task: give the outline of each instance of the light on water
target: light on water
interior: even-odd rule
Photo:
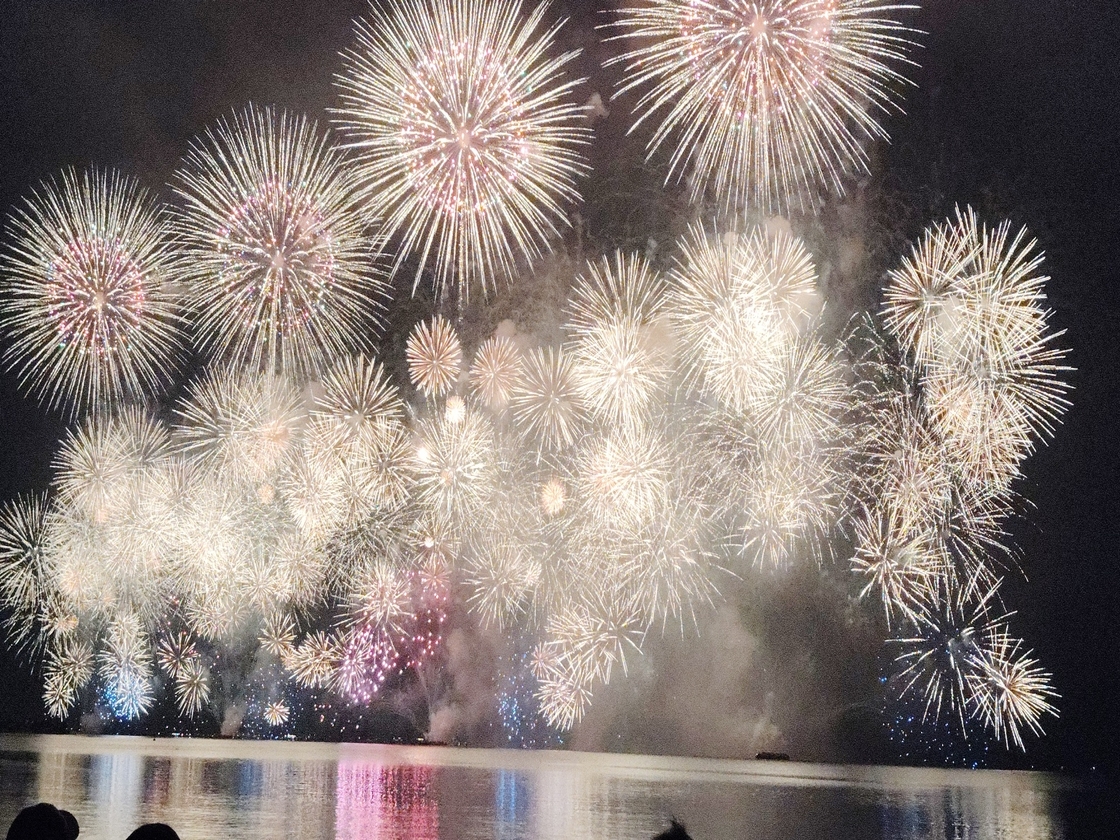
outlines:
[[[649,838],[665,828],[669,815],[684,821],[695,840],[808,840],[812,838],[953,838],[957,840],[1036,840],[1077,836],[1062,820],[1084,793],[1074,783],[1046,774],[824,765],[542,751],[538,752],[369,745],[59,736],[0,736],[0,824],[6,826],[23,805],[47,800],[76,814],[83,840],[120,840],[143,821],[166,821],[186,840],[209,838],[299,838],[303,840],[397,838],[428,840],[463,838]]]

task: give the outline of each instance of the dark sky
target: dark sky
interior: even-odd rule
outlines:
[[[1114,59],[1120,20],[1114,2],[1060,2],[1037,0],[926,0],[914,24],[924,31],[904,115],[886,121],[893,143],[879,150],[883,190],[905,206],[896,223],[912,238],[925,222],[950,214],[955,203],[971,203],[991,219],[1005,216],[1029,226],[1046,251],[1050,301],[1075,365],[1073,407],[1052,443],[1029,460],[1019,490],[1034,508],[1012,527],[1029,581],[1008,580],[1007,602],[1019,611],[1013,625],[1055,674],[1063,713],[1031,755],[1044,766],[1116,765],[1120,747],[1116,724],[1120,663],[1120,539],[1120,509],[1113,484],[1120,473],[1115,417],[1120,366],[1116,260],[1120,225],[1120,64]],[[366,0],[154,0],[150,2],[96,2],[92,0],[0,0],[0,211],[7,212],[31,186],[66,166],[115,165],[157,189],[167,181],[190,138],[218,116],[249,102],[281,105],[322,118],[334,99],[330,75],[339,68],[338,51],[350,43],[351,19],[364,11]],[[0,498],[45,486],[61,422],[17,393],[11,375],[0,375]],[[558,4],[573,18],[567,39],[589,42],[595,5],[572,1]],[[626,114],[617,107],[592,157],[609,157]],[[599,88],[606,97],[613,74],[589,63],[589,91]]]

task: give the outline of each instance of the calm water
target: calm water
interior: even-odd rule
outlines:
[[[684,820],[695,840],[810,840],[814,838],[952,838],[956,840],[1032,840],[1110,835],[1109,831],[1083,828],[1090,791],[1067,780],[1042,774],[927,770],[689,759],[554,752],[523,752],[442,748],[62,736],[0,736],[0,832],[23,805],[44,799],[74,812],[80,823],[82,840],[123,840],[136,825],[150,821],[168,822],[187,840],[210,838],[413,838],[423,840],[458,838],[648,838],[664,828],[668,814]]]

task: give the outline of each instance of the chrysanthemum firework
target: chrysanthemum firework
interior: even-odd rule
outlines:
[[[93,674],[94,662],[92,651],[85,642],[74,639],[64,639],[59,645],[48,652],[44,669],[44,700],[49,715],[60,719],[64,718],[76,702],[79,692],[87,685]]]
[[[534,258],[565,216],[564,205],[576,199],[575,178],[587,169],[580,149],[590,136],[581,108],[569,95],[576,82],[565,78],[564,69],[578,53],[550,56],[559,26],[543,28],[547,3],[523,17],[520,0],[410,0],[389,12],[374,6],[368,19],[357,22],[357,45],[344,54],[345,70],[338,78],[343,104],[336,115],[358,157],[372,212],[380,219],[385,233],[401,242],[397,267],[410,255],[417,261],[417,284],[424,269],[432,268],[439,291],[456,288],[464,301],[476,286],[485,292],[510,274],[517,258]]]
[[[16,648],[22,648],[39,640],[37,629],[41,614],[53,582],[48,565],[47,547],[44,543],[45,532],[44,519],[47,510],[44,500],[36,495],[4,504],[0,509],[0,600],[8,611],[5,622],[8,637]]]
[[[717,238],[695,225],[683,242],[682,253],[671,273],[670,319],[682,343],[682,353],[690,375],[702,389],[736,412],[746,410],[777,374],[793,341],[805,332],[820,304],[816,286],[817,270],[807,249],[801,241],[782,232],[771,235],[759,228],[747,234],[731,232]]]
[[[430,322],[419,322],[410,334],[406,349],[410,378],[415,386],[426,396],[441,396],[452,388],[460,373],[463,361],[461,344],[453,326],[444,317],[436,315]]]
[[[200,711],[209,698],[210,692],[210,684],[208,671],[197,657],[186,661],[175,678],[175,693],[180,712],[190,718]]]
[[[121,514],[131,501],[136,481],[145,469],[159,465],[169,456],[169,438],[165,429],[141,410],[130,408],[113,415],[94,416],[67,437],[54,461],[57,487],[61,499],[94,521],[103,523]]]
[[[882,0],[643,0],[621,9],[615,26],[633,43],[627,52],[612,61],[626,64],[626,80],[622,90],[642,90],[635,127],[646,121],[653,125],[648,151],[672,145],[668,176],[689,177],[694,197],[709,191],[723,210],[735,210],[748,203],[768,210],[809,207],[822,188],[842,192],[844,173],[867,170],[867,142],[887,136],[877,118],[898,108],[898,89],[905,81],[896,68],[906,62],[913,32],[897,20],[900,13],[914,6]]]
[[[590,444],[582,455],[579,470],[580,487],[591,507],[592,515],[607,528],[639,529],[659,515],[668,498],[669,464],[669,450],[661,434],[644,427],[629,428],[620,427]]]
[[[460,422],[452,423],[442,417],[428,420],[421,425],[413,461],[419,500],[438,516],[448,517],[457,522],[480,507],[486,497],[496,464],[492,426],[476,411],[468,411]]]
[[[393,563],[383,557],[369,558],[367,567],[362,574],[348,600],[347,623],[354,626],[369,626],[395,630],[412,614],[412,593],[406,569],[395,568]]]
[[[124,719],[136,718],[145,713],[154,701],[151,665],[152,658],[148,637],[135,616],[125,613],[114,619],[109,628],[105,645],[99,653],[99,673],[104,683],[108,701],[115,714]]]
[[[263,713],[264,718],[269,725],[273,727],[284,725],[288,720],[290,713],[289,707],[283,701],[273,701],[267,705]]]
[[[371,260],[376,245],[368,232],[368,216],[359,208],[352,180],[338,153],[312,122],[283,113],[253,108],[221,121],[191,145],[175,184],[184,204],[176,224],[184,245],[180,273],[199,340],[211,354],[269,371],[297,374],[322,369],[330,360],[365,344],[381,284]]]
[[[521,358],[518,348],[512,340],[502,335],[494,335],[483,343],[476,354],[470,370],[470,381],[473,389],[485,405],[493,411],[498,411],[507,406],[521,370]]]
[[[318,396],[313,414],[313,422],[324,425],[315,433],[327,437],[340,446],[380,437],[391,427],[403,419],[404,407],[398,392],[380,364],[363,356],[353,356],[340,360],[322,379],[322,393]]]
[[[579,395],[572,357],[561,350],[549,347],[535,349],[525,356],[521,372],[510,398],[511,410],[517,427],[543,450],[567,448],[576,440],[586,416],[582,400]]]
[[[977,587],[974,580],[961,585],[943,577],[938,584],[921,602],[913,626],[917,635],[893,640],[903,648],[896,660],[901,669],[895,680],[900,696],[916,696],[923,705],[923,720],[940,720],[942,715],[954,716],[962,732],[966,730],[966,721],[979,713],[978,699],[968,678],[985,659],[985,646],[1005,631],[1006,614],[999,612],[998,586]]]
[[[494,626],[500,629],[508,627],[526,608],[531,591],[537,584],[541,576],[541,564],[520,546],[506,544],[499,545],[472,558],[467,569],[466,583],[470,591],[467,601],[471,609],[478,614],[485,625]]]
[[[670,370],[667,323],[662,323],[664,296],[661,280],[643,258],[616,253],[613,259],[592,263],[576,285],[568,329],[574,340],[573,353],[578,386],[584,403],[593,414],[611,423],[638,422],[647,411],[657,391],[666,381]]]
[[[764,447],[750,472],[735,485],[738,495],[732,497],[734,506],[742,509],[736,518],[740,523],[738,547],[745,558],[762,567],[782,568],[799,559],[820,563],[826,543],[825,537],[834,523],[838,507],[836,453],[826,448],[815,451],[799,451],[787,445]]]
[[[300,684],[311,687],[320,687],[326,685],[333,673],[340,653],[340,647],[337,640],[323,631],[313,631],[295,648],[285,664]]]
[[[292,380],[282,375],[238,373],[216,368],[191,387],[188,395],[179,408],[176,436],[182,450],[196,462],[215,468],[229,478],[258,485],[271,481],[295,459],[306,416],[305,398]]]
[[[0,287],[5,301],[0,326],[11,338],[5,361],[17,370],[22,384],[53,406],[67,406],[72,410],[108,407],[123,398],[141,398],[167,384],[178,362],[181,326],[176,299],[169,286],[175,262],[169,239],[166,214],[136,182],[117,173],[92,170],[79,175],[67,170],[59,180],[47,182],[12,214],[0,268]]]
[[[970,208],[957,211],[956,218],[930,228],[899,270],[891,272],[885,307],[886,323],[917,363],[927,415],[947,444],[947,454],[965,479],[1000,493],[1018,473],[1019,462],[1031,451],[1038,436],[1050,435],[1068,404],[1065,395],[1069,387],[1060,377],[1066,352],[1052,343],[1062,334],[1048,332],[1049,311],[1045,307],[1044,278],[1039,271],[1043,258],[1022,229],[1011,239],[1008,221],[990,230]]]
[[[1004,628],[992,628],[989,632],[972,663],[973,667],[967,678],[981,718],[997,738],[1002,739],[1007,746],[1012,741],[1022,750],[1026,750],[1021,736],[1024,726],[1038,736],[1043,734],[1041,719],[1043,715],[1057,715],[1057,710],[1051,701],[1059,696],[1051,685],[1051,675],[1039,666],[1031,651],[1021,652],[1022,642],[1010,636]]]
[[[912,521],[888,502],[863,513],[855,527],[855,553],[850,562],[852,570],[867,581],[859,594],[862,599],[877,590],[889,626],[895,617],[908,618],[916,623],[921,605],[937,594],[942,576],[947,574],[945,558],[939,550],[933,532],[911,530]]]

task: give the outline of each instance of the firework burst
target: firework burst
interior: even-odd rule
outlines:
[[[878,589],[888,625],[896,614],[917,622],[920,606],[935,597],[940,576],[945,573],[945,563],[931,534],[910,532],[906,528],[906,519],[890,506],[884,511],[869,511],[856,525],[856,550],[850,564],[853,571],[867,580],[859,596],[864,597]]]
[[[895,640],[903,649],[896,661],[902,668],[898,677],[901,696],[918,695],[923,703],[923,720],[939,720],[944,713],[955,717],[963,734],[967,734],[966,721],[977,713],[976,699],[969,682],[969,675],[985,657],[983,645],[1002,634],[1007,615],[993,613],[998,605],[997,585],[980,589],[978,580],[961,587],[942,577],[937,586],[919,606],[915,627],[919,635]]]
[[[192,386],[187,398],[180,407],[177,434],[179,446],[186,455],[198,463],[216,468],[220,473],[236,482],[245,482],[267,496],[276,477],[295,460],[306,416],[303,395],[290,378],[276,375],[233,374],[221,369],[214,369],[200,382]]]
[[[9,637],[16,648],[23,648],[37,641],[37,622],[44,607],[51,580],[47,563],[47,548],[44,544],[44,521],[46,506],[40,497],[33,496],[19,501],[5,503],[0,509],[0,598],[10,612],[4,621]]]
[[[595,517],[608,527],[617,527],[629,530],[639,529],[652,520],[663,508],[668,499],[669,453],[665,442],[658,433],[642,428],[632,429],[620,428],[590,445],[584,454],[579,474],[580,485],[584,496],[589,500]]]
[[[574,357],[581,397],[591,413],[613,423],[632,423],[640,421],[647,412],[654,397],[669,376],[668,332],[661,321],[664,296],[660,280],[645,260],[616,253],[613,261],[606,259],[591,265],[586,275],[577,282],[572,306],[573,312],[568,328],[574,339]]]
[[[562,351],[552,347],[535,349],[525,358],[521,374],[511,396],[511,410],[518,427],[543,450],[567,448],[574,443],[585,418],[583,403],[579,396],[573,359]]]
[[[518,257],[533,259],[564,217],[563,204],[576,200],[575,178],[587,169],[580,151],[590,135],[581,110],[568,96],[576,82],[565,79],[563,69],[577,53],[548,56],[560,25],[544,30],[545,3],[523,18],[519,0],[408,1],[391,13],[374,8],[369,19],[357,22],[357,46],[344,54],[346,69],[338,79],[344,105],[337,113],[352,148],[356,149],[372,212],[381,220],[386,234],[401,240],[400,264],[408,254],[418,259],[417,281],[426,266],[434,270],[437,288],[445,292],[454,284],[465,301],[473,286],[485,291],[510,274]]]
[[[672,293],[669,304],[669,316],[680,339],[690,379],[698,380],[701,388],[735,411],[749,411],[760,393],[772,390],[794,341],[807,331],[820,304],[815,265],[803,242],[781,232],[771,236],[759,228],[747,234],[731,232],[719,237],[706,233],[701,226],[694,226],[683,243],[682,254],[671,272]]]
[[[137,718],[146,712],[154,700],[151,669],[151,654],[149,641],[138,620],[134,615],[124,614],[114,619],[109,627],[106,643],[99,655],[99,672],[105,684],[107,698],[115,714],[124,719]]]
[[[436,315],[431,322],[418,323],[410,335],[406,349],[410,378],[415,386],[426,396],[441,396],[453,387],[460,373],[463,359],[461,345],[454,328],[446,319]]]
[[[484,501],[496,467],[492,428],[477,411],[468,411],[460,422],[450,422],[444,417],[424,421],[420,428],[420,439],[414,454],[414,468],[419,498],[439,515],[459,520],[465,515],[477,511]]]
[[[207,670],[197,658],[191,658],[185,662],[178,672],[175,678],[175,695],[181,713],[191,718],[200,711],[209,698],[210,692],[210,682]]]
[[[5,301],[0,325],[11,337],[6,361],[18,371],[22,384],[54,407],[69,403],[73,409],[106,407],[124,398],[141,398],[167,384],[178,361],[181,325],[169,283],[175,265],[165,213],[137,183],[114,172],[65,172],[59,181],[46,182],[9,220],[9,240],[0,261],[0,280]]]
[[[965,479],[1000,493],[1018,474],[1018,464],[1033,448],[1036,437],[1050,435],[1068,404],[1065,395],[1069,386],[1059,378],[1066,352],[1052,344],[1062,333],[1048,333],[1049,311],[1044,307],[1042,256],[1022,229],[1012,238],[1008,221],[990,230],[970,208],[957,211],[956,218],[930,228],[900,269],[892,272],[886,294],[885,321],[918,365],[927,413]]]
[[[1005,631],[992,628],[973,663],[974,668],[967,678],[984,722],[1007,745],[1012,740],[1020,749],[1025,751],[1021,730],[1025,727],[1037,735],[1043,734],[1040,719],[1045,714],[1056,716],[1058,712],[1050,700],[1059,696],[1052,687],[1050,674],[1040,667],[1029,651],[1020,654],[1022,642],[1009,636]]]
[[[521,367],[520,353],[512,340],[500,335],[495,335],[485,341],[479,349],[470,370],[470,382],[475,392],[485,405],[493,411],[499,411],[507,406],[520,373]]]
[[[175,186],[185,205],[176,224],[185,246],[180,269],[198,336],[204,347],[217,356],[269,371],[296,373],[321,370],[333,359],[365,343],[376,296],[382,287],[369,259],[376,246],[366,230],[366,216],[358,209],[354,186],[338,152],[319,133],[314,123],[283,113],[251,108],[220,123],[191,145]]]
[[[906,62],[913,32],[894,19],[901,12],[912,7],[885,0],[716,0],[704,3],[680,0],[646,0],[620,10],[616,27],[634,43],[630,50],[612,61],[626,64],[626,79],[621,91],[641,89],[636,125],[656,121],[648,146],[651,155],[663,146],[676,143],[669,161],[669,177],[688,175],[696,198],[710,191],[725,211],[751,204],[768,210],[810,206],[821,187],[843,192],[842,176],[849,171],[867,171],[866,141],[887,137],[876,117],[899,107],[895,88],[905,81],[893,67]]]
[[[78,694],[87,684],[93,675],[94,661],[92,652],[88,645],[80,641],[69,639],[63,641],[59,648],[49,651],[44,670],[44,698],[48,713],[53,717],[64,719],[76,701]]]
[[[263,714],[264,718],[269,725],[273,727],[281,726],[287,723],[290,713],[289,707],[283,701],[273,701],[268,704],[265,709]]]

